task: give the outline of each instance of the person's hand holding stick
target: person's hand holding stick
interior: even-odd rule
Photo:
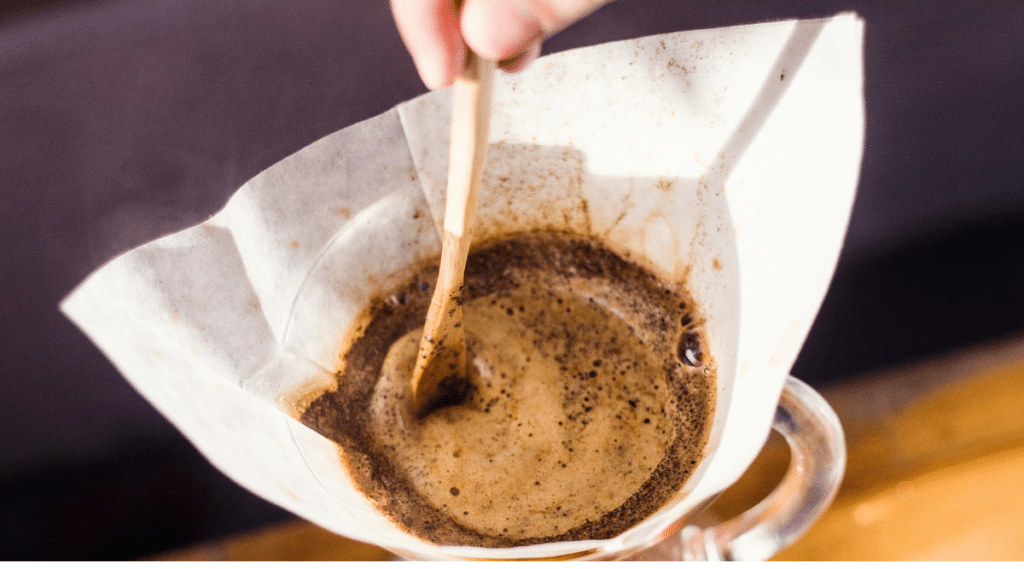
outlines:
[[[509,73],[524,69],[539,56],[543,40],[596,10],[611,0],[466,0],[460,4],[452,0],[390,0],[397,27],[422,79],[429,89],[449,87],[464,70],[467,48],[485,59],[499,62],[499,67]]]

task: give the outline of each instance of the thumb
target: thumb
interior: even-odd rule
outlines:
[[[476,53],[485,58],[499,61],[512,59],[523,55],[535,44],[561,30],[612,0],[465,0],[460,17],[460,26],[465,43]]]

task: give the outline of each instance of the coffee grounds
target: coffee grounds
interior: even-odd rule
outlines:
[[[398,465],[392,463],[393,448],[382,448],[373,426],[380,423],[380,417],[372,415],[374,393],[388,352],[399,339],[423,325],[438,267],[426,267],[404,287],[370,304],[370,324],[344,355],[337,388],[316,398],[301,417],[305,424],[341,445],[343,460],[355,483],[387,517],[414,535],[438,544],[508,547],[546,542],[613,538],[655,512],[678,492],[701,458],[714,408],[714,368],[700,335],[701,320],[682,284],[666,284],[636,264],[625,260],[593,240],[554,232],[536,232],[509,237],[477,248],[468,259],[465,282],[467,314],[475,301],[505,302],[526,290],[533,294],[575,295],[575,300],[604,308],[608,318],[625,314],[632,332],[660,364],[658,384],[666,386],[662,406],[653,411],[669,415],[664,454],[644,482],[619,505],[579,524],[543,535],[513,536],[496,529],[486,532],[469,528],[458,512],[432,506]],[[592,385],[596,372],[592,371],[573,384],[571,402],[576,405],[586,396],[587,377]],[[616,358],[614,342],[593,353],[595,369]],[[476,401],[472,385],[465,404],[492,411],[486,401]],[[588,406],[583,406],[570,417],[586,425]],[[451,486],[450,496],[459,497],[459,486]],[[517,308],[512,303],[507,309],[515,316]],[[625,400],[635,407],[635,399]]]

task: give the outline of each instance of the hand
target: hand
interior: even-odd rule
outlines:
[[[421,78],[430,90],[448,87],[463,70],[467,46],[479,56],[497,61],[504,71],[514,72],[524,69],[540,55],[541,41],[594,11],[611,0],[463,0],[461,12],[457,11],[454,0],[391,0],[392,11],[400,34],[413,59]]]

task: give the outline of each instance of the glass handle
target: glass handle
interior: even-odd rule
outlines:
[[[791,463],[780,485],[760,503],[740,516],[706,529],[689,526],[683,529],[681,536],[683,560],[766,560],[801,536],[817,519],[831,503],[841,483],[846,463],[846,449],[842,428],[834,411],[817,392],[791,375],[786,382],[774,420],[773,428],[784,436],[791,449]]]

